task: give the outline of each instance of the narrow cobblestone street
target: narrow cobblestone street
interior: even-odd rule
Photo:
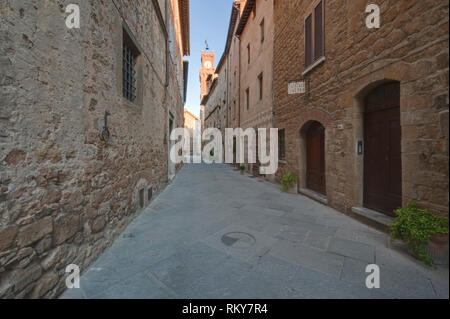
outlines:
[[[81,289],[68,290],[61,298],[324,298],[448,298],[448,268],[433,269],[423,266],[405,254],[390,248],[388,236],[372,229],[332,209],[302,196],[281,193],[279,186],[240,174],[227,165],[212,164],[184,165],[171,185],[139,216],[132,222],[120,236],[81,277]],[[381,288],[369,290],[365,285],[365,266],[374,263],[379,264],[381,272]]]

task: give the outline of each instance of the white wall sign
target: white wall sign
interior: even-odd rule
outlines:
[[[302,94],[306,92],[305,86],[305,82],[292,82],[288,84],[288,93],[289,95],[296,94]]]

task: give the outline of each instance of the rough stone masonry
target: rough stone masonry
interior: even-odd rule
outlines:
[[[66,15],[65,8],[71,1],[57,0],[4,0],[0,4],[0,298],[54,298],[65,290],[66,265],[78,264],[82,271],[92,262],[168,182],[168,143],[169,117],[173,118],[173,127],[181,127],[183,123],[183,53],[180,27],[180,1],[137,1],[125,0],[103,1],[80,1],[81,29],[68,29],[65,24]],[[137,97],[134,103],[127,100],[122,95],[122,57],[124,30],[128,30],[140,51],[136,61],[137,79]],[[110,138],[105,141],[101,138],[104,122],[105,111],[109,111],[108,122]],[[172,42],[167,56],[165,29]]]

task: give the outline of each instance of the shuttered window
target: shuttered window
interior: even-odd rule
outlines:
[[[245,92],[247,93],[245,93],[246,97],[246,106],[247,110],[249,109],[250,101],[250,92],[248,87]]]
[[[314,43],[314,54],[315,60],[316,60],[323,56],[323,36],[324,32],[323,27],[323,10],[322,6],[323,6],[322,2],[320,2],[315,9],[314,15],[315,19],[314,28],[314,36],[315,34]]]
[[[278,150],[279,160],[285,160],[285,131],[284,129],[280,129],[278,132]]]
[[[262,100],[263,98],[263,73],[260,73],[259,77],[258,75],[259,91],[259,99]]]
[[[305,19],[305,24],[304,28],[305,36],[305,68],[307,68],[314,64],[319,59],[324,56],[324,4],[324,0],[320,0],[315,2],[308,13]]]
[[[310,15],[305,21],[305,67],[307,67],[311,65],[313,61],[313,53],[312,32],[312,15]]]

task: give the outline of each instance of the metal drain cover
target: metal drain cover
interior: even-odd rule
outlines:
[[[235,248],[246,248],[254,245],[256,242],[255,237],[250,234],[242,232],[229,232],[231,233],[224,234],[221,239],[222,242],[227,246]]]

